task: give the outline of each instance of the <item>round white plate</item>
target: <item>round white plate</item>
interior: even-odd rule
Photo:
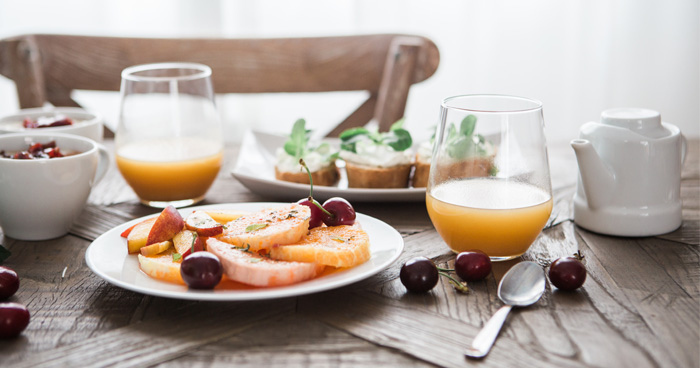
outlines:
[[[294,201],[309,195],[309,185],[276,180],[274,171],[276,159],[276,150],[284,144],[286,137],[267,133],[252,131],[247,131],[244,136],[235,166],[231,174],[252,192],[271,198]],[[344,170],[341,164],[341,176],[338,184],[334,186],[313,186],[313,197],[319,200],[324,200],[331,197],[340,196],[352,202],[380,201],[385,202],[416,202],[425,200],[425,188],[407,188],[385,189],[361,188],[349,188]],[[338,145],[337,139],[325,139],[326,142]]]
[[[90,244],[85,255],[88,267],[101,278],[114,285],[143,294],[179,299],[215,301],[236,301],[269,299],[303,295],[338,288],[367,278],[385,269],[399,257],[404,245],[401,235],[393,228],[380,220],[358,213],[356,218],[369,236],[371,257],[368,261],[358,266],[324,275],[311,280],[289,286],[240,290],[191,290],[186,287],[153,279],[140,271],[137,256],[128,254],[126,240],[120,236],[123,231],[133,225],[157,214],[133,220],[118,226],[103,234]],[[282,205],[286,203],[239,203],[235,204],[219,204],[179,209],[183,217],[196,210],[205,209],[231,209],[247,211],[256,211],[263,208]]]

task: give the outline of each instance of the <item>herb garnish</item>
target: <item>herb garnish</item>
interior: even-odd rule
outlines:
[[[411,147],[412,143],[412,139],[410,133],[403,128],[404,119],[403,118],[391,125],[389,132],[379,132],[375,129],[370,129],[363,127],[351,128],[341,133],[339,137],[341,140],[341,149],[357,153],[356,148],[357,142],[369,139],[378,145],[388,145],[395,151],[403,151]]]
[[[332,153],[328,143],[322,143],[315,147],[309,145],[309,141],[312,131],[305,128],[305,119],[298,119],[293,126],[289,139],[285,142],[283,147],[285,152],[289,155],[295,158],[295,161],[302,158],[312,151],[316,151],[320,154],[326,154],[326,160],[335,160],[338,156],[338,152]]]
[[[338,242],[345,243],[346,241],[346,240],[336,236],[332,237],[331,239]]]
[[[446,149],[449,156],[459,159],[463,159],[469,157],[482,156],[486,156],[488,153],[485,147],[485,139],[481,134],[473,135],[477,119],[475,115],[469,115],[462,120],[458,132],[454,125],[449,125],[446,141]]]
[[[247,261],[250,263],[257,263],[262,261],[262,259],[258,258],[251,258]]]
[[[241,251],[250,253],[249,248],[250,250],[250,244],[246,243],[246,247],[240,247],[232,246],[231,249],[241,250]]]
[[[264,223],[259,223],[257,224],[253,224],[246,227],[245,230],[246,233],[255,231],[266,227],[270,224]]]
[[[173,253],[172,258],[174,262],[180,261],[182,259],[182,255],[179,253]]]

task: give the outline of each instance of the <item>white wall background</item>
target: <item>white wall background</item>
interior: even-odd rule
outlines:
[[[406,125],[418,139],[428,136],[428,128],[436,122],[440,102],[444,97],[460,94],[491,93],[519,95],[541,100],[544,105],[548,141],[567,141],[575,137],[581,124],[598,118],[601,111],[613,107],[645,107],[660,111],[664,120],[678,125],[687,136],[700,137],[700,2],[696,0],[503,0],[481,1],[453,0],[307,0],[147,0],[71,0],[53,1],[31,0],[0,0],[0,37],[29,33],[55,33],[122,36],[191,37],[269,37],[337,35],[375,33],[407,33],[427,36],[436,43],[441,53],[440,68],[432,78],[411,88],[406,113]],[[330,123],[339,122],[363,97],[355,92],[319,95],[222,96],[218,101],[229,141],[237,141],[244,130],[250,128],[287,133],[297,117],[305,117],[311,127],[321,132]],[[89,108],[104,113],[112,125],[116,122],[118,97],[110,93],[79,93],[75,96]],[[19,109],[13,83],[0,77],[0,116]]]

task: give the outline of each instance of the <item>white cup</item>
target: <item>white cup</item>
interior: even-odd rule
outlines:
[[[48,108],[33,108],[20,110],[15,114],[10,115],[0,118],[0,133],[38,133],[36,132],[47,133],[71,134],[83,136],[101,142],[103,138],[103,118],[98,114],[89,112],[81,108],[71,107],[50,107]],[[75,120],[73,125],[40,128],[40,130],[24,128],[22,123],[25,118],[36,120],[42,117],[51,117],[54,116],[64,116]]]
[[[0,226],[5,236],[21,240],[45,240],[59,237],[67,234],[74,221],[82,212],[92,187],[104,177],[109,166],[109,154],[102,145],[90,139],[76,135],[36,132],[38,133],[17,133],[0,135],[0,149],[7,152],[26,151],[30,143],[47,143],[53,140],[63,153],[74,151],[79,153],[63,157],[47,159],[20,159],[0,158]]]

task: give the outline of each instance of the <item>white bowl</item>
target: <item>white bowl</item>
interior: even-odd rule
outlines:
[[[37,132],[40,133],[53,133],[72,134],[86,137],[98,142],[102,142],[103,132],[103,119],[100,115],[89,112],[81,108],[69,107],[56,107],[52,108],[38,108],[24,109],[15,114],[0,118],[0,134],[5,133]],[[51,117],[58,115],[63,115],[74,120],[74,124],[65,126],[61,126],[41,128],[24,128],[22,124],[25,118],[36,120],[41,117]]]
[[[82,212],[92,187],[105,175],[110,161],[108,152],[102,145],[90,139],[76,135],[47,132],[0,134],[0,151],[4,149],[8,153],[27,150],[29,143],[47,143],[53,140],[62,153],[66,154],[72,151],[77,153],[63,157],[47,159],[13,159],[0,157],[0,226],[5,236],[21,240],[43,240],[60,237],[68,232],[73,222]]]

